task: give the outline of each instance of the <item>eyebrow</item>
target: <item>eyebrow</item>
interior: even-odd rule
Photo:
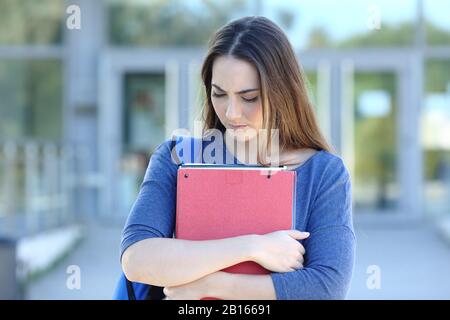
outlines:
[[[248,89],[242,90],[238,92],[235,93],[237,94],[242,94],[254,91],[259,91],[258,87],[253,89]],[[227,92],[221,88],[217,85],[216,84],[212,84],[212,86],[213,86],[219,90],[223,92]]]

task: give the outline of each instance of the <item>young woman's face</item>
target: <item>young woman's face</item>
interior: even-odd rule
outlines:
[[[246,61],[229,56],[220,56],[215,59],[212,67],[211,99],[214,109],[221,122],[227,130],[227,133],[239,140],[248,140],[253,138],[263,126],[263,118],[261,93],[258,72],[254,66]]]

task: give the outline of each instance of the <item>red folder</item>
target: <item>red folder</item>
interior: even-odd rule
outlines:
[[[209,240],[226,238],[249,234],[264,234],[279,230],[293,229],[295,221],[295,192],[296,180],[295,171],[287,171],[284,167],[276,168],[253,166],[220,165],[202,164],[186,164],[178,168],[175,237],[179,239],[192,240]],[[267,274],[271,272],[254,262],[246,261],[222,270],[226,272],[248,274]]]

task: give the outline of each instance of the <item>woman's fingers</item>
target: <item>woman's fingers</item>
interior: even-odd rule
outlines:
[[[300,244],[299,250],[301,254],[301,255],[305,255],[305,250],[304,246]]]
[[[301,240],[305,239],[310,236],[309,232],[302,232],[298,230],[294,229],[290,230],[287,230],[288,234],[293,238],[299,240]]]
[[[297,260],[294,266],[292,267],[296,270],[303,268],[303,266],[304,260],[303,255],[300,255],[297,259]]]
[[[296,271],[303,268],[303,264],[299,262],[297,262],[296,265],[290,268],[290,271]]]
[[[300,261],[298,261],[296,267],[295,267],[297,270],[303,268],[303,259]]]

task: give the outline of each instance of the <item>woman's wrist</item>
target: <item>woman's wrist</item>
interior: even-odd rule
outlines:
[[[261,236],[256,234],[253,234],[249,235],[243,236],[243,241],[245,244],[243,245],[245,253],[245,260],[243,261],[256,261],[260,251],[258,243],[259,243],[259,239],[257,239]]]
[[[227,299],[232,291],[232,279],[233,275],[234,274],[222,271],[218,271],[207,276],[207,293],[208,297],[213,297],[221,299]]]
[[[206,287],[207,293],[209,297],[216,297],[222,299],[228,299],[232,295],[233,289],[233,283],[234,277],[233,273],[226,272],[222,271],[218,271],[211,274],[206,277]],[[236,247],[236,252],[239,252],[240,259],[242,262],[249,261],[255,261],[258,255],[258,239],[259,235],[255,234],[249,234],[236,237],[237,242],[235,243]]]

